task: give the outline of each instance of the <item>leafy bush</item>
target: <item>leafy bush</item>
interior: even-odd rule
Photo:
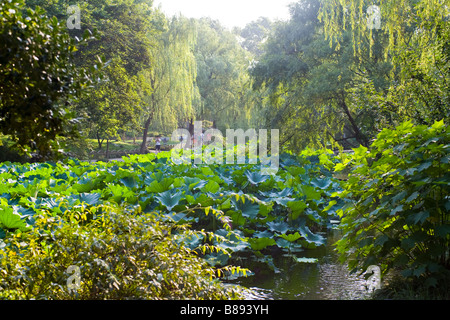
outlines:
[[[68,35],[66,26],[59,23],[56,17],[48,18],[43,10],[37,6],[35,10],[25,7],[24,0],[0,1],[0,84],[0,132],[9,136],[14,143],[12,147],[29,156],[34,152],[38,153],[38,159],[54,158],[60,154],[57,138],[61,136],[72,136],[78,134],[73,121],[75,116],[68,106],[70,101],[79,97],[93,82],[94,75],[82,68],[77,68],[72,60],[76,49],[76,45],[83,45],[91,36],[87,30],[82,37],[82,41],[76,41]]]
[[[190,250],[176,242],[172,233],[182,234],[186,231],[169,223],[160,221],[157,215],[149,213],[145,214],[101,205],[86,211],[80,209],[69,218],[63,219],[53,214],[44,214],[36,218],[35,227],[29,232],[15,232],[14,236],[5,238],[0,256],[0,297],[4,299],[96,299],[239,299],[241,295],[238,287],[226,287],[215,278],[216,271]],[[75,271],[79,269],[79,283]]]
[[[410,122],[404,123],[393,130],[385,129],[381,132],[369,150],[363,147],[354,150],[354,154],[349,156],[335,167],[340,170],[348,166],[352,167],[348,180],[344,185],[345,190],[339,195],[343,198],[355,199],[348,202],[341,212],[343,216],[341,226],[345,236],[336,245],[343,260],[348,260],[350,267],[355,270],[359,268],[365,270],[371,265],[381,265],[384,272],[393,268],[400,269],[404,277],[425,280],[426,286],[434,286],[450,273],[450,202],[449,195],[450,173],[449,157],[450,159],[449,129],[442,120],[431,127],[423,126],[415,126]]]

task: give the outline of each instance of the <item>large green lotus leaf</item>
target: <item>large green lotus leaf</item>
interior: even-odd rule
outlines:
[[[21,218],[27,218],[35,215],[36,213],[33,209],[29,208],[25,208],[21,206],[17,206],[16,209],[16,213],[20,214],[21,216]]]
[[[125,186],[130,189],[133,189],[138,187],[138,184],[136,178],[132,176],[128,176],[121,179],[120,178],[120,182]]]
[[[275,241],[276,241],[277,246],[281,248],[290,249],[293,245],[293,243],[285,239],[281,238],[277,238]]]
[[[324,237],[318,234],[314,234],[306,225],[303,225],[299,227],[299,232],[306,242],[310,244],[314,244],[316,246],[321,246],[325,244],[326,240]]]
[[[162,171],[158,170],[157,171],[152,173],[150,176],[152,179],[157,181],[160,182],[164,179],[164,173]]]
[[[234,182],[238,184],[238,185],[242,185],[246,182],[248,182],[248,178],[246,178],[244,169],[239,169],[232,172],[231,176]]]
[[[316,179],[312,179],[310,182],[313,186],[319,188],[323,190],[328,189],[333,182],[332,179],[328,178],[321,179],[315,178]]]
[[[281,234],[285,234],[289,229],[289,225],[285,222],[268,222],[267,225],[270,231],[277,232]]]
[[[13,208],[7,208],[9,207],[5,208],[0,208],[0,226],[1,226],[5,229],[22,229],[26,228],[26,222],[22,220],[20,215],[15,213]]]
[[[298,218],[304,211],[307,207],[308,207],[306,203],[300,200],[298,201],[292,201],[286,204],[292,211],[292,219],[294,220]]]
[[[218,209],[223,211],[226,210],[231,209],[231,199],[229,198],[227,199],[221,203],[220,204],[218,208]]]
[[[180,191],[173,193],[173,191],[167,191],[162,193],[161,192],[158,196],[154,197],[159,200],[162,205],[163,205],[170,211],[176,206],[178,205],[182,197],[182,192]]]
[[[188,188],[189,190],[193,191],[200,190],[205,187],[208,183],[210,181],[206,180],[198,179],[198,182],[195,182],[189,185]]]
[[[263,230],[265,231],[258,231],[253,234],[253,237],[256,238],[272,238],[274,235],[274,233],[267,230]]]
[[[100,200],[102,195],[99,193],[82,193],[78,195],[77,196],[81,203],[85,203],[93,206],[99,204],[99,200]]]
[[[224,174],[220,174],[217,176],[221,178],[220,179],[226,184],[229,185],[233,185],[234,183],[233,179],[228,176],[227,176]]]
[[[222,241],[224,242],[216,243],[214,245],[229,252],[236,252],[246,250],[249,246],[249,244],[244,242]]]
[[[282,198],[291,196],[293,192],[293,188],[285,188],[277,192],[274,191],[266,192],[259,191],[260,194],[267,198],[271,198],[269,199],[276,198]]]
[[[141,195],[138,197],[139,201],[140,202],[138,202],[142,209],[142,210],[146,210],[147,206],[151,203],[152,203],[153,197],[153,195],[145,194],[143,195]]]
[[[306,185],[302,185],[299,189],[306,197],[307,200],[320,200],[321,198],[321,193],[315,190],[315,187],[310,186]]]
[[[219,236],[224,237],[229,240],[235,242],[239,242],[244,241],[245,243],[245,236],[244,236],[242,231],[238,230],[232,230],[220,229],[216,231],[215,234]]]
[[[297,262],[302,263],[317,263],[318,261],[318,259],[314,258],[308,258],[304,257],[298,258],[300,257],[296,257],[293,259]]]
[[[171,189],[171,186],[174,181],[174,179],[172,178],[165,178],[158,182],[158,180],[153,180],[150,184],[146,189],[147,192],[152,193],[160,193],[165,192]]]
[[[189,190],[191,190],[195,187],[200,183],[200,182],[205,181],[195,177],[185,177],[184,179],[185,183],[187,186]]]
[[[280,165],[284,167],[287,167],[296,166],[299,164],[295,157],[291,155],[287,154],[281,154],[280,157]]]
[[[290,166],[285,168],[291,175],[295,177],[301,175],[305,174],[306,172],[305,168],[298,166]]]
[[[232,225],[236,227],[243,226],[246,224],[246,220],[243,216],[241,212],[238,212],[230,210],[228,211],[227,212],[227,216],[228,214],[231,218],[232,220]]]
[[[51,198],[37,198],[35,202],[35,207],[37,208],[41,208],[43,207],[51,210],[58,207],[59,205],[60,204],[56,202],[55,199]]]
[[[265,192],[259,191],[260,194],[265,197],[267,201],[272,201],[278,204],[283,206],[287,206],[288,203],[295,200],[294,198],[290,197],[289,197],[292,193],[293,192],[293,188],[285,188],[278,192],[273,191],[267,192]]]
[[[262,175],[261,172],[257,171],[251,171],[247,170],[245,173],[245,174],[247,177],[249,182],[253,185],[257,185],[269,179],[270,176],[266,175]]]
[[[230,256],[222,252],[215,252],[204,256],[204,258],[207,262],[210,265],[214,267],[215,266],[223,266],[227,264],[230,257]]]
[[[216,193],[220,190],[220,186],[217,182],[213,181],[209,181],[202,189],[201,187],[201,191],[207,193],[205,192]]]
[[[215,175],[213,170],[209,167],[205,166],[206,167],[201,167],[201,169],[202,173],[206,176],[213,176]]]
[[[239,251],[241,251],[246,249],[250,246],[249,245],[245,240],[245,239],[240,236],[236,233],[232,231],[228,231],[224,229],[219,229],[215,234],[219,237],[214,240],[214,245],[219,247],[225,250],[234,252]]]
[[[79,193],[85,193],[89,192],[95,188],[95,183],[93,180],[93,179],[87,177],[83,177],[75,184],[71,187]]]
[[[276,245],[276,241],[274,239],[270,238],[253,238],[249,239],[249,241],[250,244],[252,249],[257,251],[262,250],[270,246]]]
[[[243,216],[247,218],[253,219],[257,216],[259,212],[259,208],[260,208],[258,203],[253,203],[249,200],[245,201],[245,203],[244,204],[241,200],[237,201],[233,197],[231,201],[236,209],[241,211]]]
[[[305,212],[306,217],[313,221],[317,223],[320,223],[322,220],[322,218],[318,212],[309,208],[307,208]]]
[[[192,205],[199,205],[203,207],[209,207],[213,205],[214,203],[214,199],[210,198],[207,194],[201,193],[197,193],[193,195],[186,195],[186,199],[189,204]]]
[[[273,203],[269,202],[261,201],[259,203],[259,214],[267,217],[269,213],[271,213],[273,210]]]
[[[282,234],[280,237],[290,242],[294,242],[301,238],[302,237],[297,231],[295,234],[291,234],[287,235],[288,234]]]
[[[112,196],[109,200],[111,200],[117,203],[118,203],[122,200],[124,192],[126,192],[128,189],[125,187],[121,185],[115,184],[110,183],[109,185],[108,183],[108,189],[103,190],[106,191],[103,193],[107,193],[109,198],[110,194],[106,192],[108,191],[108,190],[112,192],[113,195]]]

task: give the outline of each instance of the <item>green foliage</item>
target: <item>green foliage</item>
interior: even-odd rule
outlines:
[[[0,298],[7,299],[70,300],[139,299],[195,299],[199,300],[222,299],[238,299],[242,297],[238,287],[226,287],[216,279],[216,271],[184,245],[179,245],[171,235],[175,233],[182,235],[186,231],[176,228],[174,224],[161,222],[159,217],[151,213],[145,214],[102,205],[93,207],[89,210],[96,215],[95,220],[86,216],[82,208],[78,209],[77,218],[68,219],[48,214],[39,215],[36,219],[36,228],[30,233],[18,233],[4,241],[0,262]],[[77,287],[76,277],[70,267],[75,267],[79,272],[79,282]]]
[[[384,129],[373,143],[370,149],[362,147],[355,149],[353,154],[343,161],[344,165],[338,168],[350,167],[351,171],[340,197],[349,198],[348,205],[341,211],[344,236],[338,243],[338,248],[343,260],[347,260],[351,268],[364,270],[371,265],[382,265],[384,273],[390,269],[400,269],[405,277],[426,278],[426,285],[435,286],[448,275],[450,267],[449,250],[450,245],[449,186],[450,177],[449,150],[450,131],[442,120],[431,126],[415,126],[410,122],[405,122],[393,130]]]
[[[216,21],[204,18],[197,21],[196,25],[197,31],[196,38],[195,55],[197,67],[197,74],[196,81],[201,99],[197,104],[196,109],[197,118],[213,122],[214,127],[219,129],[238,128],[247,129],[258,110],[253,109],[254,97],[250,85],[250,78],[247,71],[251,58],[248,52],[241,47],[235,35],[228,31]]]
[[[325,146],[336,141],[345,147],[355,147],[360,144],[367,145],[369,140],[373,135],[374,122],[368,108],[354,102],[355,87],[366,85],[368,79],[376,83],[378,89],[383,90],[386,86],[384,79],[389,71],[388,64],[383,61],[381,52],[376,50],[371,57],[368,53],[368,41],[361,41],[362,54],[355,58],[352,48],[352,40],[349,34],[345,33],[342,40],[342,46],[330,46],[323,33],[325,26],[318,18],[321,2],[317,0],[305,0],[291,5],[291,19],[287,22],[275,24],[264,46],[264,52],[258,58],[258,62],[253,65],[250,71],[254,81],[255,89],[259,90],[264,98],[263,111],[266,127],[282,127],[281,138],[287,148],[296,152],[307,146]],[[382,46],[384,42],[380,41],[376,47]],[[361,73],[365,78],[361,79]]]
[[[449,101],[449,73],[450,53],[448,40],[450,29],[449,19],[450,13],[448,6],[444,0],[394,1],[380,1],[376,4],[380,11],[380,30],[369,29],[367,21],[369,17],[368,10],[369,6],[374,5],[373,1],[361,0],[325,0],[319,12],[319,16],[325,27],[325,35],[338,46],[344,45],[345,33],[349,30],[352,38],[353,50],[360,57],[364,50],[365,39],[369,39],[370,50],[362,56],[369,56],[378,52],[379,57],[390,63],[393,67],[388,79],[391,84],[383,90],[371,90],[363,95],[365,100],[370,102],[363,107],[373,110],[372,114],[376,117],[379,122],[389,125],[397,125],[406,120],[412,120],[418,124],[425,124],[430,126],[436,121],[443,119],[447,120],[450,114]],[[372,86],[373,79],[368,79],[366,87]],[[366,78],[366,70],[362,69],[362,75]]]
[[[1,2],[0,7],[0,132],[10,136],[14,143],[14,147],[23,153],[29,155],[33,152],[38,152],[40,158],[47,159],[55,157],[61,148],[58,144],[56,137],[75,133],[71,120],[75,117],[68,105],[78,97],[82,90],[92,83],[89,74],[85,69],[76,67],[72,60],[77,47],[91,36],[86,32],[81,43],[76,43],[74,38],[69,37],[65,26],[61,25],[56,18],[47,18],[41,8],[24,10],[24,4],[22,0]]]
[[[337,220],[336,211],[344,203],[337,198],[332,199],[331,194],[340,189],[338,182],[332,178],[330,171],[322,165],[317,155],[299,156],[282,155],[280,159],[281,167],[275,176],[262,176],[260,165],[209,165],[196,166],[172,164],[168,153],[125,157],[123,162],[99,163],[86,163],[73,160],[58,163],[28,164],[24,165],[5,163],[0,168],[0,198],[2,202],[1,212],[8,224],[1,225],[5,238],[9,238],[19,231],[25,231],[34,226],[36,217],[47,212],[65,218],[82,214],[92,219],[97,206],[115,204],[129,209],[138,208],[146,213],[156,213],[163,218],[180,226],[189,224],[196,233],[194,237],[176,236],[179,240],[208,261],[223,268],[242,258],[256,258],[262,255],[270,256],[275,251],[295,252],[324,245],[325,239],[320,233],[331,227],[330,220]]]
[[[152,59],[152,63],[142,72],[142,81],[148,88],[143,97],[144,103],[142,112],[144,133],[141,148],[142,153],[146,152],[147,136],[150,127],[166,132],[172,132],[177,129],[180,122],[193,119],[195,114],[195,103],[199,98],[195,80],[197,75],[197,67],[194,53],[196,40],[195,23],[187,18],[181,17],[166,18],[160,11],[156,9],[152,23],[158,24],[150,38],[153,44],[149,48]]]
[[[269,34],[272,27],[272,22],[268,18],[264,17],[260,17],[255,21],[253,21],[248,24],[242,29],[236,30],[236,33],[244,39],[241,44],[243,48],[244,48],[255,56],[256,58],[263,54],[262,44]]]

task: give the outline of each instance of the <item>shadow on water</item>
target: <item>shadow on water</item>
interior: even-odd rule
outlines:
[[[297,254],[297,257],[316,258],[318,261],[314,263],[301,263],[294,261],[293,257],[285,254],[273,259],[278,272],[255,272],[255,275],[240,279],[236,283],[242,286],[252,289],[252,292],[247,294],[246,299],[251,300],[351,300],[366,299],[371,296],[366,286],[367,282],[362,276],[350,275],[346,266],[339,263],[337,254],[334,250],[333,243],[338,240],[339,235],[338,231],[334,230],[329,233],[326,246],[319,248],[305,251]],[[258,269],[257,264],[254,268]]]

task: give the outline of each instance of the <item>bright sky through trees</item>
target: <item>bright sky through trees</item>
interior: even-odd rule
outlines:
[[[237,26],[242,28],[248,23],[257,19],[262,16],[270,18],[272,20],[285,20],[289,18],[289,12],[288,5],[295,0],[155,0],[155,5],[158,6],[161,4],[162,9],[166,14],[171,15],[180,13],[185,16],[194,18],[209,17],[219,20],[226,26],[230,28]]]

